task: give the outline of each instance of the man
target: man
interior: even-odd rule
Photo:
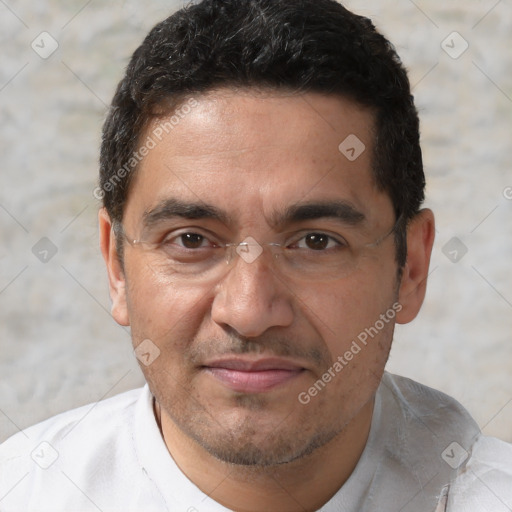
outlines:
[[[117,90],[104,127],[99,190],[105,204],[99,214],[101,249],[107,266],[114,319],[131,328],[133,344],[148,385],[97,404],[62,414],[11,438],[0,449],[0,511],[16,510],[323,511],[512,511],[512,448],[506,443],[482,436],[467,412],[455,400],[419,384],[384,372],[395,324],[413,321],[423,301],[434,234],[434,215],[422,206],[424,185],[418,123],[407,76],[392,46],[368,21],[349,12],[333,0],[206,0],[186,7],[155,27],[137,49]]]

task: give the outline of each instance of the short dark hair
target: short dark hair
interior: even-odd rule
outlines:
[[[407,74],[392,44],[377,31],[370,20],[350,12],[335,0],[204,0],[197,3],[190,3],[154,27],[134,53],[123,78],[117,88],[103,128],[100,162],[100,187],[103,203],[114,223],[120,223],[131,180],[137,166],[133,158],[145,128],[155,115],[169,115],[192,95],[206,92],[222,87],[288,90],[301,93],[314,92],[348,98],[370,109],[374,116],[375,127],[372,171],[377,187],[390,195],[398,222],[395,230],[396,256],[399,269],[405,264],[407,251],[406,240],[406,224],[418,211],[424,198],[425,181],[419,137],[419,122]]]

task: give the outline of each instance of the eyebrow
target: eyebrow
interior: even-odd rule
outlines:
[[[269,221],[274,228],[303,221],[324,218],[330,218],[351,226],[359,225],[366,220],[366,216],[349,202],[344,200],[320,200],[293,204],[281,211],[277,211],[272,214]],[[156,207],[144,213],[143,222],[145,228],[150,228],[163,221],[178,217],[189,219],[209,219],[216,220],[226,225],[230,224],[230,215],[225,211],[213,205],[202,202],[188,202],[173,198],[169,198],[158,203]]]
[[[150,228],[162,221],[177,217],[189,219],[214,219],[226,224],[228,223],[229,217],[226,212],[212,205],[200,202],[195,203],[183,201],[174,198],[170,198],[160,202],[153,209],[144,212],[143,219],[143,223],[146,228]]]
[[[303,203],[296,203],[289,206],[283,211],[274,213],[271,218],[271,223],[273,226],[286,225],[307,220],[313,220],[323,218],[329,218],[340,221],[348,225],[353,226],[359,225],[366,220],[366,216],[349,202],[345,200],[329,200],[327,201],[314,201]]]

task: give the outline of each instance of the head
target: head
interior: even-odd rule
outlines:
[[[407,76],[392,46],[367,19],[350,13],[334,0],[207,0],[185,7],[155,27],[134,54],[116,92],[104,127],[100,165],[100,184],[104,205],[100,213],[102,249],[108,266],[114,317],[119,323],[131,326],[134,346],[145,343],[157,357],[141,366],[164,415],[207,451],[220,459],[241,464],[278,464],[304,456],[335,437],[371,402],[387,360],[395,322],[410,322],[421,306],[433,237],[433,220],[429,211],[419,211],[425,193],[417,117]],[[249,260],[234,250],[222,271],[209,273],[199,266],[189,274],[168,263],[160,247],[163,240],[204,255],[214,245],[237,243],[251,239],[259,253]],[[286,264],[275,243],[287,251],[340,251],[339,241],[347,245],[346,265],[334,264],[332,273],[305,270],[305,264]],[[228,365],[274,365],[256,387],[239,382],[246,374],[221,366],[229,359]],[[195,238],[183,246],[186,232]]]

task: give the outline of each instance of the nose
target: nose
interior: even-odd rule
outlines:
[[[212,306],[212,318],[217,324],[233,328],[243,337],[256,337],[273,327],[287,327],[293,322],[292,293],[283,280],[271,266],[271,254],[263,254],[252,261],[237,256],[232,267],[218,284]]]

